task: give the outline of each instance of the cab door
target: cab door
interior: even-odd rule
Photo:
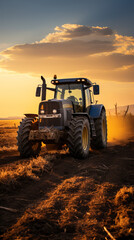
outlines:
[[[91,103],[91,99],[89,89],[88,87],[86,90],[85,88],[85,104],[86,112],[89,112],[89,110]]]

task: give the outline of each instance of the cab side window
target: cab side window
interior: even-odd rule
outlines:
[[[89,105],[90,107],[91,102],[90,104],[90,96],[89,89],[85,89],[85,97],[86,105],[86,109]]]

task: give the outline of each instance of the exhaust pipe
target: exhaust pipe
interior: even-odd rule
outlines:
[[[43,80],[42,87],[42,101],[45,100],[46,100],[46,88],[47,84],[46,86],[46,81],[44,77],[42,75],[41,78],[42,82]]]

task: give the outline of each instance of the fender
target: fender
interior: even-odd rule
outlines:
[[[87,120],[90,120],[90,117],[88,113],[86,112],[79,112],[71,114],[75,117],[76,116],[85,116],[89,119]]]
[[[39,116],[36,114],[23,114],[28,118],[34,118]]]
[[[99,118],[102,110],[103,108],[105,111],[105,108],[103,104],[97,104],[95,105],[91,105],[89,111],[89,116],[92,118]]]

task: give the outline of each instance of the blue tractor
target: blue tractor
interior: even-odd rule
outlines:
[[[76,158],[87,158],[89,154],[89,148],[96,149],[101,149],[107,147],[107,124],[105,107],[101,104],[94,103],[94,95],[99,94],[99,85],[94,84],[86,78],[79,78],[57,79],[55,75],[54,78],[51,82],[54,86],[53,88],[47,87],[45,79],[41,76],[43,83],[37,87],[36,92],[36,97],[42,96],[42,100],[39,105],[39,110],[38,114],[25,114],[26,117],[23,119],[19,126],[17,140],[18,138],[18,149],[20,153],[21,157],[25,157],[38,156],[41,149],[41,143],[43,142],[47,147],[56,145],[59,149],[66,145],[69,149],[71,155]],[[46,91],[53,91],[53,99],[46,100]]]

